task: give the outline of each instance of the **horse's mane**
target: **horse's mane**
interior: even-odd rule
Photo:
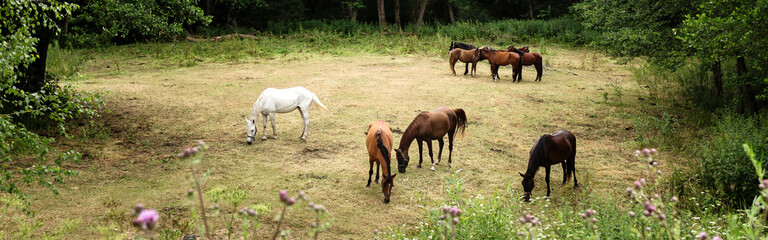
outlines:
[[[530,154],[530,157],[526,174],[532,177],[534,176],[542,163],[544,161],[547,154],[547,148],[549,144],[551,135],[543,134],[537,141],[535,145]]]
[[[379,126],[379,128],[376,133],[377,137],[377,145],[381,153],[385,160],[387,169],[387,174],[391,176],[390,161],[390,155],[386,147],[383,143],[383,140],[381,136],[381,126]],[[386,179],[387,175],[386,177],[385,175],[385,181]]]
[[[261,96],[260,96],[254,104],[251,111],[250,117],[254,120],[258,117],[259,114],[258,114],[261,110],[261,103],[263,100]]]

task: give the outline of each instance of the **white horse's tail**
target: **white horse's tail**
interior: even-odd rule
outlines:
[[[313,97],[312,102],[318,107],[323,110],[328,111],[329,111],[327,107],[323,104],[320,101],[318,97],[314,94],[313,93]]]

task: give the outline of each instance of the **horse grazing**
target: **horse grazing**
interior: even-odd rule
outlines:
[[[405,130],[400,142],[399,148],[395,149],[398,163],[398,171],[404,174],[409,162],[409,148],[414,139],[416,139],[419,147],[419,165],[416,167],[420,168],[423,161],[422,152],[422,142],[426,140],[430,158],[433,164],[430,170],[435,171],[434,166],[439,165],[444,144],[443,137],[448,133],[449,145],[449,161],[448,166],[450,169],[454,135],[458,132],[463,133],[466,127],[467,119],[464,110],[460,108],[451,109],[445,107],[441,107],[433,111],[429,112],[424,111],[417,115],[410,125]],[[432,146],[432,140],[438,140],[439,146],[438,160],[436,164],[433,159]]]
[[[494,81],[500,80],[500,77],[498,75],[498,70],[499,66],[512,65],[514,73],[513,74],[513,82],[517,79],[518,83],[522,79],[521,74],[520,57],[517,53],[506,51],[501,50],[495,51],[487,47],[479,48],[480,54],[483,58],[487,58],[491,66],[492,77]]]
[[[458,49],[450,50],[449,59],[450,66],[454,76],[456,75],[454,67],[456,62],[459,61],[466,63],[472,63],[472,69],[471,76],[476,76],[476,66],[478,61],[480,57],[480,52],[476,49],[470,50]],[[463,74],[465,75],[468,73],[466,72]]]
[[[267,117],[270,118],[273,131],[273,139],[277,138],[275,127],[275,113],[288,113],[298,109],[303,119],[304,126],[302,135],[300,137],[301,140],[306,140],[308,126],[310,121],[309,116],[309,108],[312,103],[323,110],[328,111],[327,107],[321,103],[316,95],[303,87],[295,87],[284,89],[267,88],[262,92],[254,104],[251,111],[250,118],[245,118],[247,125],[247,144],[251,144],[257,132],[256,126],[256,122],[257,115],[261,115],[263,119],[263,135],[262,140],[266,140]]]
[[[374,162],[377,162],[375,183],[378,183],[379,177],[379,167],[382,171],[382,192],[385,197],[384,202],[389,204],[390,200],[391,190],[394,185],[393,180],[396,174],[391,174],[390,167],[391,151],[393,144],[393,139],[390,125],[386,123],[381,119],[370,124],[366,137],[366,145],[368,150],[370,167],[369,174],[369,178],[366,187],[370,187],[371,181],[371,176],[373,173],[373,166]]]
[[[521,65],[526,66],[534,65],[537,71],[537,76],[535,81],[541,81],[542,71],[543,71],[543,67],[542,63],[543,57],[540,53],[536,52],[530,53],[528,46],[517,49],[514,48],[514,46],[509,46],[508,50],[513,49],[517,51],[521,52]]]
[[[547,134],[542,135],[536,142],[530,151],[530,156],[527,170],[525,174],[519,173],[523,178],[522,183],[524,190],[524,198],[527,202],[530,198],[534,185],[534,178],[537,171],[540,167],[544,167],[546,171],[545,180],[547,184],[547,198],[550,194],[550,167],[555,164],[562,163],[562,167],[564,172],[563,186],[573,173],[574,184],[574,188],[578,187],[575,171],[576,139],[573,134],[565,130],[560,130],[551,135]]]

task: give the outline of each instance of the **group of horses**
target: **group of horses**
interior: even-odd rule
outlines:
[[[423,143],[426,142],[431,163],[430,170],[434,171],[436,166],[440,164],[444,145],[444,136],[448,134],[448,168],[451,167],[454,136],[463,134],[467,124],[466,112],[461,108],[441,107],[432,111],[422,111],[411,122],[403,133],[398,148],[394,149],[397,161],[398,172],[405,173],[410,161],[409,148],[415,139],[419,149],[419,160],[417,168],[421,168],[423,161]],[[276,140],[275,113],[287,113],[298,109],[303,119],[304,127],[300,140],[306,140],[309,123],[309,108],[313,104],[323,110],[328,111],[315,94],[303,87],[296,87],[285,89],[266,88],[253,105],[250,116],[245,118],[247,123],[246,140],[247,144],[251,145],[257,134],[256,119],[262,116],[263,130],[262,140],[267,140],[267,118],[271,121],[273,133],[272,137]],[[551,165],[561,164],[564,172],[563,185],[573,175],[574,187],[578,187],[575,171],[576,137],[571,133],[563,129],[552,134],[544,134],[535,143],[529,153],[528,169],[525,174],[519,173],[523,179],[524,199],[529,201],[534,185],[533,180],[538,169],[543,166],[546,170],[547,196],[550,195],[549,179]],[[537,81],[541,81],[541,54],[529,53],[527,47],[517,49],[511,46],[506,50],[494,50],[487,47],[477,48],[471,45],[451,42],[451,70],[457,59],[467,63],[473,63],[473,76],[477,61],[488,59],[490,63],[494,82],[498,77],[498,67],[511,64],[516,69],[513,78],[521,79],[520,68],[524,65],[535,65],[538,72]],[[366,134],[366,146],[369,157],[369,177],[366,187],[370,187],[375,162],[376,165],[376,175],[373,183],[379,184],[379,169],[382,177],[381,185],[385,203],[389,203],[395,176],[391,170],[391,158],[393,143],[392,127],[381,119],[369,124]],[[439,147],[437,162],[433,159],[432,140],[437,140]]]
[[[451,42],[449,49],[449,64],[454,75],[456,75],[454,67],[457,61],[465,62],[465,76],[469,72],[468,65],[472,62],[471,76],[476,76],[476,66],[478,62],[487,59],[490,64],[491,68],[492,77],[494,81],[500,80],[497,69],[501,66],[511,65],[513,68],[513,82],[522,80],[522,67],[532,65],[536,68],[537,74],[535,81],[541,81],[542,71],[542,55],[536,52],[531,53],[528,47],[516,48],[512,45],[505,50],[497,50],[486,46],[479,48],[472,45],[456,42]]]

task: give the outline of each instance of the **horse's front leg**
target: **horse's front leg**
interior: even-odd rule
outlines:
[[[545,166],[545,171],[546,175],[545,176],[545,181],[547,185],[547,192],[546,196],[549,197],[551,192],[550,187],[550,172],[551,166],[547,166],[546,168]]]
[[[373,173],[373,160],[370,156],[369,158],[369,162],[370,166],[369,173],[369,177],[366,187],[370,187],[371,180],[371,176]]]
[[[308,110],[308,108],[305,109],[299,108],[299,111],[303,120],[304,126],[302,135],[300,137],[301,140],[306,140],[306,138],[308,134],[308,126],[310,122]]]
[[[271,124],[273,131],[273,139],[277,139],[276,128],[275,121],[275,117],[276,113],[272,112],[268,114],[271,122]],[[266,128],[265,130],[265,135],[266,133]],[[266,136],[266,134],[264,138],[265,140]]]
[[[262,114],[263,124],[263,135],[262,140],[266,140],[267,138],[267,121],[268,115],[266,114]]]
[[[428,152],[430,159],[432,163],[432,166],[430,170],[433,171],[435,170],[435,166],[439,164],[439,162],[435,162],[433,158],[432,143],[432,141],[430,140],[425,140],[427,144]]]
[[[423,159],[422,156],[422,150],[423,148],[422,141],[417,139],[418,148],[419,152],[419,162],[417,166],[417,168],[421,168],[422,166]]]
[[[468,69],[469,63],[465,63],[465,70],[464,75],[467,75],[468,71]]]

